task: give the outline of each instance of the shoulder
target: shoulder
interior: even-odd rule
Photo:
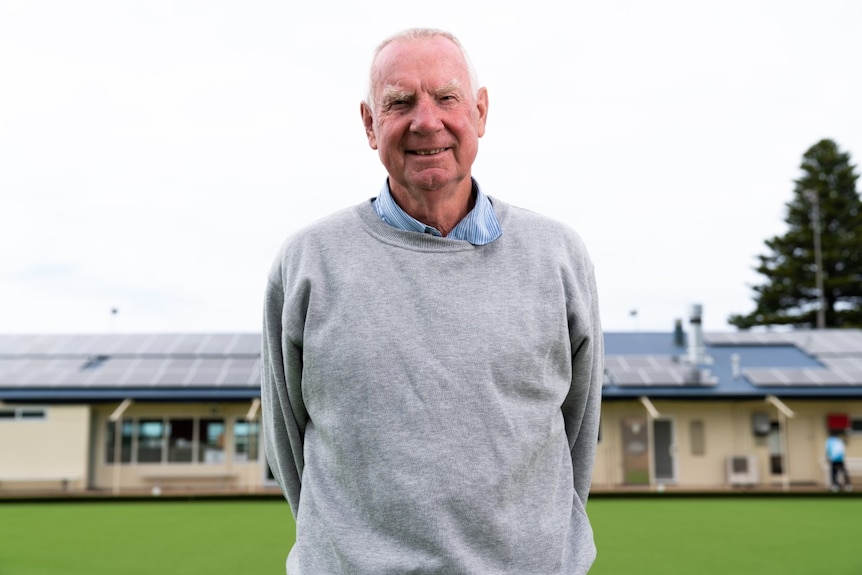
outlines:
[[[559,250],[569,256],[575,256],[589,262],[589,256],[586,244],[576,230],[563,222],[531,210],[512,205],[495,198],[490,198],[500,221],[504,236],[515,239],[519,244],[533,246],[546,252],[552,252]]]
[[[360,214],[363,209],[372,210],[370,199],[360,204],[345,208],[325,216],[288,235],[277,251],[273,262],[270,278],[275,279],[289,270],[307,266],[319,261],[325,254],[337,252],[343,244],[350,242],[362,224]]]

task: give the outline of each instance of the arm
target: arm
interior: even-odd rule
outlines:
[[[572,348],[572,381],[570,391],[562,407],[566,430],[572,457],[574,488],[582,503],[586,504],[591,483],[597,444],[602,385],[604,376],[604,355],[603,336],[600,319],[597,292],[592,266],[588,264],[589,275],[581,285],[585,288],[579,298],[587,298],[576,305],[570,303],[570,333]],[[571,309],[577,310],[573,317]]]
[[[291,340],[283,331],[285,292],[281,279],[274,274],[268,283],[265,295],[262,340],[261,400],[265,447],[267,461],[287,500],[295,517],[298,513],[304,460],[303,449],[303,440],[307,416],[301,398],[302,346]]]

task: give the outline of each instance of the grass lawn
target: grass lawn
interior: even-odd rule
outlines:
[[[281,500],[233,501],[159,501],[145,502],[0,503],[0,575],[153,575],[284,574],[284,563],[287,552],[294,539],[293,520],[287,503]]]
[[[590,575],[664,574],[708,575],[747,574],[790,575],[862,575],[862,541],[858,524],[862,511],[862,497],[763,498],[658,498],[643,499],[591,499],[587,507],[594,527],[599,556]]]
[[[138,502],[0,503],[0,575],[94,575],[283,574],[285,556],[295,536],[289,508],[284,500],[226,501],[160,501]],[[806,498],[592,498],[589,506],[600,554],[591,575],[675,574],[698,575],[724,574],[855,575],[862,573],[862,555],[858,525],[862,512],[862,497]]]

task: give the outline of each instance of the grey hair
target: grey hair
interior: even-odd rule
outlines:
[[[386,46],[394,42],[427,39],[438,37],[446,38],[455,44],[461,53],[466,63],[470,82],[470,89],[474,97],[478,94],[479,86],[477,74],[470,58],[463,46],[454,34],[444,30],[432,28],[411,28],[395,34],[385,40],[374,50],[369,74],[369,78],[365,103],[373,113],[374,109],[374,65],[379,54]]]

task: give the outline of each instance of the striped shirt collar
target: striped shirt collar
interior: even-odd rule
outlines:
[[[476,202],[474,207],[455,227],[446,237],[450,239],[463,240],[478,246],[489,244],[501,236],[502,230],[490,200],[480,189],[476,181],[472,180],[473,191],[476,195]],[[383,221],[392,226],[402,230],[429,234],[442,237],[441,233],[436,229],[420,222],[409,215],[396,203],[392,197],[387,180],[374,204],[376,212]]]

